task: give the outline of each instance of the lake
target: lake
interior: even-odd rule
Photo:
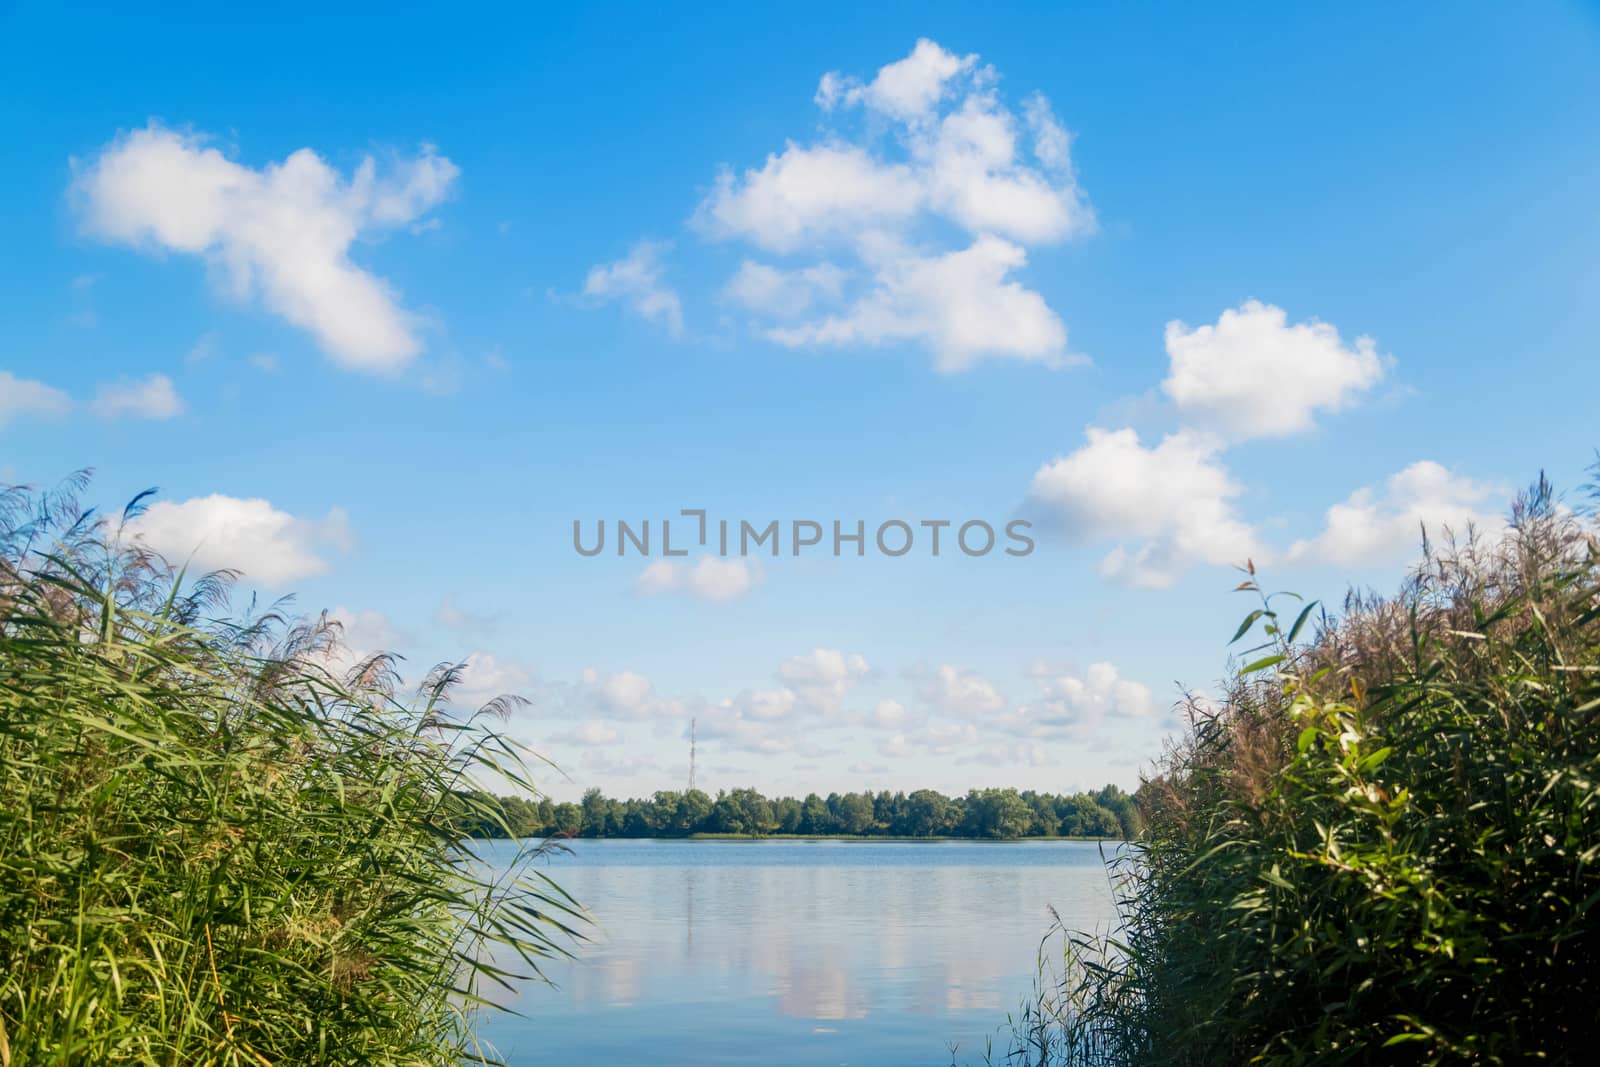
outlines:
[[[1038,950],[1051,924],[1050,905],[1074,928],[1107,931],[1115,915],[1099,845],[1085,842],[895,842],[820,840],[708,841],[580,840],[549,864],[552,873],[596,918],[592,942],[580,947],[578,960],[553,962],[548,971],[557,988],[529,982],[510,1003],[527,1017],[496,1015],[479,1030],[512,1065],[623,1064],[678,1065],[759,1064],[763,1067],[949,1067],[953,1042],[958,1062],[981,1062],[984,1044],[1032,987]],[[491,843],[489,852],[512,849],[511,843]]]

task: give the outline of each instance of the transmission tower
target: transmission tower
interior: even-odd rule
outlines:
[[[696,760],[697,754],[696,731],[696,719],[691,718],[691,748],[688,787],[688,791],[693,792],[696,787]]]

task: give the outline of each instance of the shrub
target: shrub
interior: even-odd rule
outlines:
[[[412,698],[396,696],[393,658],[379,654],[338,673],[337,627],[325,620],[291,624],[280,610],[227,618],[228,573],[191,581],[75,504],[79,478],[56,493],[0,492],[0,1065],[419,1064],[486,1062],[471,1033],[474,1014],[512,974],[539,975],[540,961],[564,952],[580,921],[576,905],[535,866],[540,849],[524,849],[506,869],[481,862],[455,823],[463,792],[485,776],[529,788],[520,750],[495,727],[505,699],[476,715],[456,716],[447,699],[457,668],[437,667]]]

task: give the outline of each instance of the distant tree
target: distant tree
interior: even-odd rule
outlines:
[[[606,835],[608,816],[608,802],[598,787],[591,787],[584,792],[581,802],[582,814],[581,835],[587,837],[602,837]]]
[[[733,795],[743,810],[748,833],[764,836],[772,833],[778,825],[772,806],[757,790],[748,788],[736,790]]]
[[[950,801],[935,790],[923,789],[912,793],[907,800],[907,812],[903,832],[910,836],[934,836],[945,833],[950,812]]]
[[[840,832],[855,835],[866,834],[875,824],[873,801],[867,793],[850,793],[841,798],[838,816],[838,828]]]
[[[1113,784],[1107,784],[1095,797],[1097,803],[1116,817],[1120,836],[1125,840],[1131,840],[1139,836],[1142,829],[1142,822],[1135,797]]]
[[[767,798],[751,787],[720,792],[715,800],[702,791],[660,791],[647,798],[612,799],[596,788],[586,789],[579,803],[553,803],[549,798],[497,797],[480,791],[453,793],[446,806],[453,824],[476,837],[565,835],[591,837],[678,837],[707,832],[747,835],[796,834],[892,835],[926,837],[947,834],[974,837],[1012,838],[1030,835],[1125,837],[1137,831],[1138,810],[1133,797],[1112,785],[1097,792],[1061,795],[1006,789],[971,790],[965,797],[947,797],[935,791],[830,794],[826,801],[813,792],[800,801],[792,797]]]
[[[713,804],[712,799],[704,791],[696,789],[685,792],[679,799],[673,822],[674,835],[683,836],[708,830]]]
[[[874,821],[880,829],[891,834],[904,833],[906,797],[903,792],[892,793],[884,789],[873,798],[874,810]]]
[[[829,832],[843,832],[842,815],[843,796],[836,792],[831,792],[826,799],[825,803],[834,827]]]
[[[830,834],[836,832],[836,820],[826,804],[815,792],[807,795],[801,806],[801,815],[800,832],[810,834]]]
[[[799,833],[802,816],[802,810],[800,802],[792,798],[787,797],[772,801],[773,814],[777,824],[775,832],[790,835]]]
[[[976,836],[996,838],[1015,838],[1027,836],[1033,822],[1033,810],[1016,790],[1007,788],[969,792],[968,816]]]
[[[552,815],[551,834],[557,833],[569,836],[577,836],[583,827],[583,810],[576,804],[566,802],[555,805]]]
[[[746,830],[743,809],[724,791],[720,791],[713,802],[709,820],[712,832],[730,834],[744,834]]]
[[[1032,811],[1030,832],[1036,835],[1051,835],[1057,832],[1059,821],[1057,806],[1059,798],[1046,794],[1041,794],[1030,790],[1021,795]]]

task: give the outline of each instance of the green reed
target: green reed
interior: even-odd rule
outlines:
[[[479,804],[485,782],[532,790],[524,754],[498,727],[508,700],[463,713],[449,703],[458,668],[441,665],[411,695],[398,694],[394,658],[379,654],[341,671],[337,627],[324,620],[294,623],[280,609],[240,615],[227,612],[228,574],[190,580],[76,504],[79,478],[56,492],[0,491],[0,1067],[87,1065],[426,1065],[494,1061],[473,1037],[473,1019],[517,976],[532,976],[581,936],[582,910],[543,873],[540,847],[523,848],[506,868],[475,857],[473,841],[454,827],[462,804]],[[492,803],[473,813],[480,820],[500,817]]]

